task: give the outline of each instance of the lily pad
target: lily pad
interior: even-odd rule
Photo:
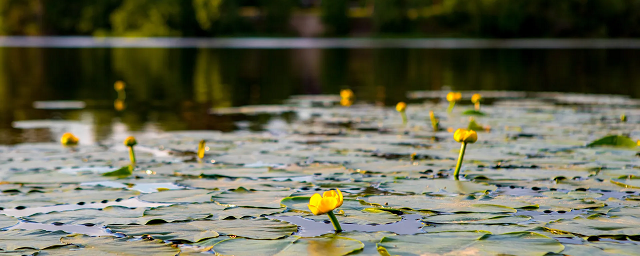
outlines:
[[[463,213],[477,212],[480,213],[502,213],[517,212],[516,208],[520,208],[534,206],[531,204],[516,200],[511,201],[499,200],[492,202],[492,200],[485,200],[470,199],[466,197],[435,197],[414,195],[416,196],[373,196],[365,198],[365,201],[385,207],[395,208],[399,209],[403,208],[417,210],[422,210],[438,212]]]
[[[423,255],[427,254],[446,255],[536,255],[542,256],[551,253],[560,253],[565,247],[554,239],[548,237],[534,232],[523,232],[509,233],[497,235],[475,232],[445,232],[443,233],[435,233],[421,234],[410,236],[392,236],[383,238],[379,244],[379,250],[381,255]]]
[[[42,230],[9,230],[7,231],[0,231],[0,249],[4,251],[12,251],[22,249],[33,249],[37,250],[56,247],[58,246],[62,246],[65,244],[60,242],[61,237],[67,236],[67,233],[60,231],[51,232]]]
[[[204,190],[194,189],[192,190],[175,190],[163,191],[154,193],[146,194],[140,196],[140,200],[148,202],[161,203],[194,203],[211,202],[212,195],[218,193],[210,190]]]
[[[422,179],[418,180],[397,180],[391,183],[383,183],[380,187],[385,189],[389,189],[398,192],[409,192],[417,194],[439,192],[458,194],[464,194],[483,193],[489,191],[496,191],[497,187],[495,186],[479,183],[465,181],[447,180],[431,180]]]
[[[360,241],[343,237],[329,237],[307,238],[289,237],[289,238],[274,240],[253,240],[240,238],[224,240],[213,246],[213,250],[218,254],[223,255],[279,255],[288,256],[305,255],[311,252],[318,255],[337,256],[346,255],[361,250],[364,246]]]
[[[42,251],[42,255],[115,255],[129,256],[145,254],[148,255],[173,256],[179,253],[179,249],[170,246],[162,243],[160,241],[132,240],[110,237],[92,237],[80,235],[76,235],[62,238],[61,242],[72,246],[63,247],[55,249],[50,249]]]
[[[597,217],[589,218],[579,217],[572,219],[562,220],[550,223],[545,227],[552,229],[587,236],[620,235],[624,235],[631,236],[640,235],[640,219],[628,216],[612,217],[608,218],[603,216],[601,217]]]
[[[220,204],[227,205],[250,207],[267,208],[280,208],[280,201],[292,194],[292,191],[251,191],[241,188],[233,191],[223,192],[213,196],[213,200]]]
[[[610,135],[594,141],[588,144],[587,147],[612,146],[610,147],[637,148],[638,146],[637,142],[626,136],[616,135]]]
[[[518,223],[525,222],[531,219],[530,217],[526,216],[497,215],[495,214],[469,213],[467,214],[452,214],[429,216],[423,218],[424,222],[440,224],[476,224],[474,225],[483,224],[514,224]]]
[[[108,226],[114,231],[121,232],[130,236],[136,236],[148,234],[159,239],[168,240],[186,240],[194,242],[193,239],[202,238],[202,233],[206,236],[212,235],[214,231],[221,235],[231,235],[248,238],[257,239],[276,239],[288,236],[297,230],[297,226],[278,221],[261,218],[255,219],[241,219],[225,220],[197,221],[182,223],[169,223],[149,225],[120,225]]]

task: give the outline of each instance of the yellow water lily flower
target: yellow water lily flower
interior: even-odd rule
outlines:
[[[483,97],[479,94],[473,94],[471,98],[472,103],[476,103],[480,101],[482,98]]]
[[[79,140],[79,138],[78,138],[71,133],[64,133],[61,138],[61,144],[64,146],[74,146],[78,144]]]
[[[454,138],[457,142],[468,143],[475,143],[477,140],[477,134],[476,132],[472,130],[462,129],[457,129],[454,134]]]
[[[114,84],[114,88],[117,92],[118,91],[124,90],[125,86],[125,83],[122,81],[116,81]]]
[[[353,103],[353,101],[349,98],[342,98],[340,101],[341,106],[350,107]]]
[[[460,92],[449,92],[447,95],[447,101],[452,102],[458,101],[461,100],[462,96]]]
[[[318,215],[328,213],[339,207],[343,205],[343,196],[340,190],[336,188],[336,191],[332,190],[324,192],[322,196],[316,193],[310,199],[308,206],[313,214]]]
[[[404,102],[398,102],[396,106],[396,110],[399,112],[404,112],[406,110],[407,104]]]
[[[131,147],[137,145],[137,142],[135,138],[136,137],[130,136],[128,137],[124,140],[124,145],[128,147]]]
[[[344,99],[348,99],[353,97],[354,95],[353,91],[349,89],[344,89],[340,91],[340,97]]]

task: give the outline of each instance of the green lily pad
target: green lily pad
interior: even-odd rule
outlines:
[[[281,169],[265,168],[222,168],[218,169],[212,169],[202,170],[201,175],[205,177],[219,177],[242,178],[281,178],[294,177],[307,176],[311,174],[309,174],[294,172]]]
[[[381,210],[378,208],[365,208],[367,209],[359,210],[345,209],[337,211],[335,214],[338,219],[341,223],[349,223],[362,225],[375,224],[384,224],[397,222],[403,219],[399,216],[389,211]],[[311,215],[305,216],[305,218],[314,220],[319,221],[330,221],[328,215],[324,214],[320,215]]]
[[[467,224],[428,224],[422,228],[422,230],[430,233],[433,232],[450,232],[465,231],[484,232],[488,232],[494,234],[500,234],[517,232],[530,231],[538,227],[539,226],[509,225],[503,225]]]
[[[483,193],[489,191],[496,191],[497,187],[496,186],[479,183],[465,181],[447,180],[431,180],[422,179],[418,180],[397,180],[391,183],[383,183],[380,187],[385,189],[389,189],[398,192],[409,192],[417,194],[440,192],[459,194],[464,194]]]
[[[133,173],[130,167],[128,166],[124,166],[114,171],[103,173],[102,176],[111,177],[115,177],[122,178],[127,177],[133,174]]]
[[[502,213],[517,212],[516,208],[520,208],[532,206],[531,204],[517,200],[508,201],[506,200],[497,200],[493,203],[492,200],[484,200],[470,199],[464,196],[456,197],[435,197],[415,195],[416,196],[373,196],[365,198],[365,201],[385,207],[396,208],[404,208],[416,210],[422,210],[439,212],[462,213],[478,212],[481,213]]]
[[[587,218],[579,217],[572,219],[560,220],[560,221],[548,223],[545,227],[552,229],[587,236],[619,235],[625,235],[629,236],[640,235],[640,219],[628,216],[621,216],[619,217],[601,217]]]
[[[610,135],[594,141],[588,144],[587,147],[593,147],[608,146],[617,147],[630,148],[634,148],[638,147],[638,146],[637,142],[626,136],[614,135]]]
[[[486,233],[478,232],[446,232],[444,233],[434,233],[411,235],[407,235],[389,236],[382,238],[378,245],[378,250],[381,255],[430,255],[444,255],[448,254],[455,255],[461,255],[466,253],[465,249],[474,243]]]
[[[222,235],[231,235],[248,238],[257,239],[276,239],[288,236],[297,230],[297,226],[278,221],[261,218],[256,219],[241,219],[225,220],[197,221],[182,223],[169,223],[149,225],[115,225],[109,226],[113,231],[120,232],[130,236],[137,236],[147,234],[159,239],[168,240],[185,240],[195,242],[194,239],[199,240],[204,239],[204,236],[212,237],[214,231]]]
[[[486,116],[486,114],[484,112],[476,110],[467,110],[463,112],[462,111],[462,115],[479,116]]]
[[[60,242],[61,237],[67,236],[67,233],[60,231],[51,232],[42,230],[10,230],[6,231],[0,231],[0,249],[4,251],[11,251],[23,249],[33,249],[37,250],[55,247],[64,245],[65,244]]]
[[[0,215],[0,229],[2,229],[13,226],[19,223],[18,219],[17,219],[13,217],[4,215]]]
[[[213,200],[220,204],[227,205],[250,207],[267,208],[281,208],[280,201],[289,196],[294,192],[290,191],[250,191],[242,188],[231,191],[223,192],[213,196]]]
[[[443,224],[472,224],[476,225],[483,224],[514,224],[518,223],[525,222],[531,219],[530,217],[526,216],[497,215],[495,214],[473,213],[468,213],[466,214],[453,214],[439,215],[423,217],[423,221],[430,223]]]
[[[261,180],[239,179],[234,180],[224,179],[190,179],[177,182],[181,185],[196,188],[208,189],[226,191],[226,190],[237,189],[241,187],[249,190],[268,191],[289,190],[300,186],[303,184],[299,182],[289,182],[285,181],[281,182],[275,182],[271,180]]]
[[[141,195],[139,199],[147,202],[162,203],[195,203],[212,202],[211,197],[218,192],[213,191],[209,190],[194,189],[192,190],[172,190],[164,191]]]
[[[76,236],[62,237],[61,242],[66,244],[73,245],[54,249],[49,249],[41,251],[38,255],[88,255],[116,255],[129,256],[145,254],[146,255],[173,256],[179,253],[179,249],[170,246],[157,241],[137,240],[139,241],[110,237],[92,237],[80,235],[74,235]]]
[[[299,239],[295,236],[291,236],[283,239],[267,240],[258,240],[242,238],[234,238],[221,241],[213,246],[212,250],[219,255],[251,256],[258,255],[277,255]]]
[[[140,193],[137,191],[132,191],[121,189],[102,189],[98,188],[94,189],[68,189],[57,189],[53,191],[42,193],[37,192],[25,194],[21,194],[5,196],[0,196],[0,202],[4,208],[17,207],[19,206],[26,207],[49,206],[63,204],[79,204],[97,203],[105,200],[109,201],[127,199],[135,196]]]
[[[409,236],[392,236],[383,238],[379,244],[379,251],[381,255],[422,255],[426,254],[447,255],[537,255],[543,256],[549,253],[560,253],[565,247],[554,239],[534,232],[523,232],[509,233],[497,235],[475,232],[445,232],[443,233],[435,233],[421,234]]]
[[[579,245],[575,244],[565,244],[565,250],[563,250],[561,254],[568,255],[595,256],[604,256],[627,255],[631,256],[633,255],[637,255],[637,245],[633,244],[615,243],[607,243],[599,242],[597,243],[592,243]],[[609,246],[602,246],[606,244]]]
[[[303,238],[291,237],[283,239],[273,240],[254,240],[242,238],[229,239],[220,242],[212,248],[217,254],[224,255],[277,255],[290,256],[311,254],[318,255],[337,256],[346,255],[361,250],[364,246],[360,241],[348,238],[335,236],[331,237]]]

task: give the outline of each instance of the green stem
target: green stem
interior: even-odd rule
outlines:
[[[129,169],[133,172],[133,171],[135,168],[136,164],[136,160],[134,151],[133,146],[129,146],[129,153],[131,164]]]
[[[119,99],[124,101],[126,98],[126,94],[124,90],[120,90],[116,92],[118,93],[118,98]]]
[[[330,211],[327,213],[335,229],[338,233],[342,231],[340,224],[337,219],[333,212],[334,211]]]
[[[400,112],[400,113],[402,117],[404,127],[405,126],[406,126],[408,122],[406,113],[404,112]]]
[[[459,174],[462,164],[467,143],[463,142],[461,146],[461,147],[457,164],[454,174],[455,179],[458,180],[459,180]]]
[[[449,108],[448,106],[447,113],[449,113],[449,115],[452,111],[455,105],[455,101],[450,101]]]

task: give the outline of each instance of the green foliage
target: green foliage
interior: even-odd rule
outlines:
[[[113,27],[112,34],[118,36],[182,36],[179,24],[181,20],[180,14],[180,4],[181,0],[124,0],[121,6],[114,11],[111,16],[111,20]]]
[[[618,147],[635,148],[638,146],[637,143],[630,138],[626,136],[614,135],[609,135],[595,141],[594,141],[587,145],[587,147],[608,146]]]
[[[260,0],[262,10],[265,14],[264,19],[264,28],[265,32],[273,34],[286,34],[289,30],[289,23],[291,16],[293,8],[295,5],[295,0]]]
[[[405,34],[418,32],[422,35],[436,36],[490,37],[640,37],[640,1],[624,0],[530,0],[526,1],[500,0],[333,0],[316,2],[320,4],[310,12],[319,14],[328,35],[346,35],[352,32],[368,32],[368,27],[356,26],[357,31],[351,31],[352,18],[348,15],[350,6],[354,4],[360,8],[358,19],[371,18],[373,32],[381,34]],[[0,5],[0,35],[104,35],[127,36],[207,36],[229,34],[244,34],[258,32],[277,35],[285,35],[290,32],[289,28],[293,12],[299,7],[300,2],[295,0],[81,0],[66,1],[45,0],[1,0]],[[369,8],[373,9],[372,17],[366,17],[368,11],[361,11]],[[252,12],[260,9],[256,17]],[[359,20],[355,24],[368,24]]]
[[[407,32],[408,24],[408,19],[406,15],[407,11],[406,0],[375,0],[374,3],[375,7],[373,15],[373,20],[374,30],[379,33],[390,33]]]
[[[349,0],[333,0],[331,1],[321,1],[322,21],[325,25],[326,33],[332,35],[343,35],[349,33],[350,24],[348,14]]]
[[[28,0],[4,0],[0,2],[0,33],[7,35],[37,35],[43,33],[41,25],[38,20],[42,13],[38,12],[39,6],[36,1]]]

